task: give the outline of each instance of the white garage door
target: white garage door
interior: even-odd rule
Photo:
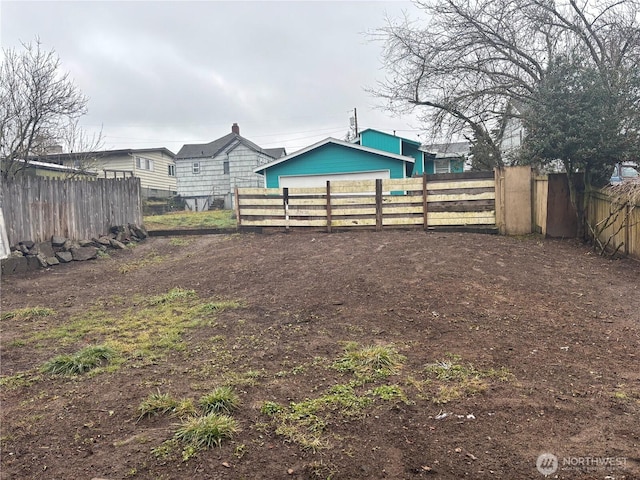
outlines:
[[[378,170],[380,171],[357,172],[338,174],[305,175],[295,176],[279,176],[279,184],[281,188],[325,187],[327,181],[361,180],[382,179],[390,179],[390,170]]]

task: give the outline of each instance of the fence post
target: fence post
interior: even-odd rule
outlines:
[[[625,255],[628,256],[630,252],[629,241],[630,243],[630,224],[631,220],[630,213],[630,202],[629,200],[625,206],[625,214],[624,218],[625,226],[625,238],[624,243],[625,251]]]
[[[428,230],[428,213],[427,190],[427,174],[423,173],[422,191],[423,209],[423,228],[425,231]]]
[[[234,186],[235,207],[235,209],[237,225],[239,228],[241,225],[240,205],[239,204],[239,194],[238,187]]]
[[[285,212],[285,228],[288,233],[289,230],[289,226],[290,228],[289,221],[289,189],[286,187],[284,187],[283,190],[284,214]]]
[[[378,231],[382,230],[382,179],[376,179],[376,230]]]
[[[327,229],[327,233],[332,233],[332,227],[331,198],[331,193],[330,182],[328,179],[326,182],[326,213]]]

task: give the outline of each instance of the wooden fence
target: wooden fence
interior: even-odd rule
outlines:
[[[495,212],[495,185],[493,172],[475,172],[463,174],[426,175],[418,178],[356,181],[327,181],[324,187],[268,189],[252,188],[236,188],[236,213],[239,227],[311,227],[324,228],[329,232],[337,228],[362,227],[381,229],[385,227],[421,227],[425,229],[437,227],[471,227],[479,229],[494,229],[496,221]]]
[[[110,226],[130,224],[142,225],[142,212],[140,192],[140,182],[139,178],[115,179],[75,180],[24,176],[4,182],[2,190],[2,208],[9,245],[14,245],[21,241],[30,240],[36,242],[50,240],[53,234],[77,240],[94,237],[98,235],[108,233]]]
[[[610,225],[603,230],[599,236],[599,241],[604,245],[608,243],[607,251],[616,251],[640,259],[640,204],[632,205],[619,205],[603,192],[592,192],[586,214],[588,223],[593,226],[602,223],[611,217]]]

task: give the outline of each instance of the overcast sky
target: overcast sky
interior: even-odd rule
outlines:
[[[382,45],[371,41],[365,33],[384,25],[386,15],[395,18],[406,12],[416,17],[420,13],[411,2],[331,1],[247,2],[243,1],[157,2],[126,1],[38,2],[4,0],[0,3],[2,47],[7,48],[38,37],[46,49],[55,49],[63,65],[89,100],[89,113],[81,122],[89,132],[102,129],[105,149],[126,148],[166,147],[176,153],[184,143],[207,143],[229,133],[232,122],[238,122],[241,135],[265,148],[284,146],[289,153],[331,136],[342,139],[347,132],[353,108],[357,108],[359,129],[374,128],[419,140],[419,123],[410,116],[398,118],[378,108],[382,103],[364,90],[385,77],[380,60]]]

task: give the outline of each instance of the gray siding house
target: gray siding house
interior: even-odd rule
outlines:
[[[223,205],[225,209],[233,208],[233,195],[235,187],[262,187],[264,182],[262,176],[254,173],[254,169],[286,154],[284,148],[264,149],[241,136],[238,124],[234,123],[229,134],[206,144],[185,144],[176,155],[176,167],[177,193],[185,200],[187,208],[193,211],[207,210],[215,205]]]

